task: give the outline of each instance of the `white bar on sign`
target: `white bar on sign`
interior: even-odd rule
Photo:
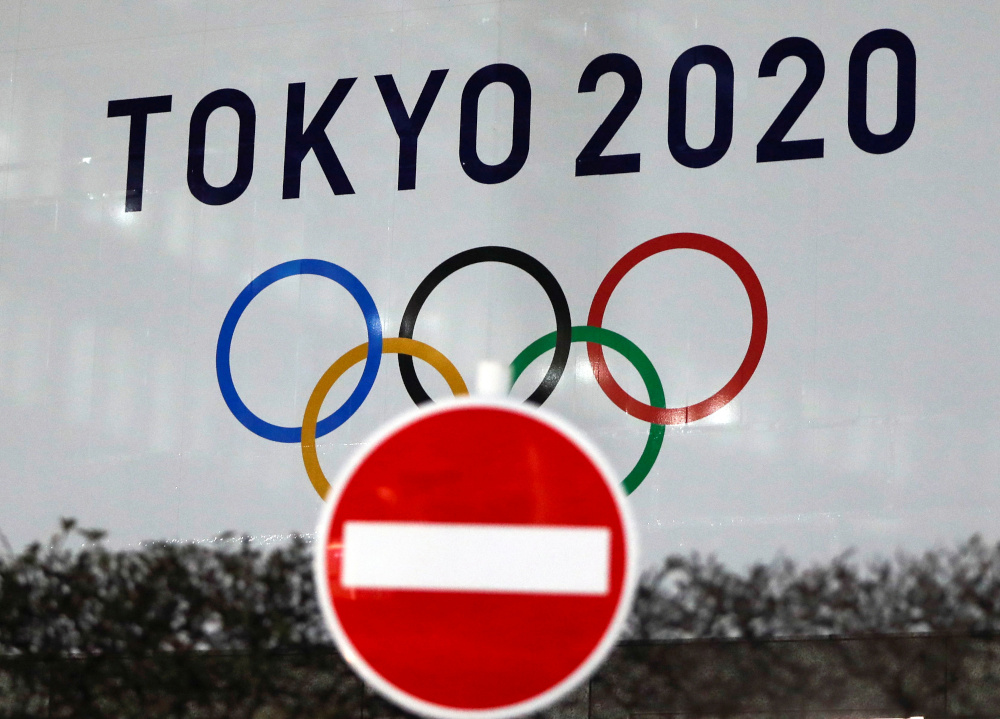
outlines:
[[[341,583],[346,588],[508,593],[587,595],[606,595],[609,591],[611,531],[605,527],[353,521],[344,523],[341,572]]]

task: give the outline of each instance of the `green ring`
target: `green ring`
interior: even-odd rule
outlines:
[[[589,342],[599,344],[619,353],[635,367],[645,384],[651,407],[666,408],[665,397],[661,381],[651,361],[635,344],[620,334],[600,327],[586,326],[573,326],[571,336],[571,342]],[[665,429],[663,425],[650,424],[649,433],[644,449],[638,461],[622,482],[625,493],[630,494],[637,488],[652,469],[663,444]],[[558,333],[552,332],[529,344],[510,364],[512,386],[529,365],[545,352],[555,348]]]

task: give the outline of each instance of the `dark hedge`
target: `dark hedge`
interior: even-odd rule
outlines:
[[[0,716],[159,716],[196,717],[391,716],[399,713],[370,695],[340,660],[328,641],[315,600],[309,543],[300,537],[266,550],[231,535],[209,544],[160,542],[122,551],[105,548],[101,531],[83,529],[65,519],[52,541],[0,555]],[[644,574],[629,623],[628,640],[590,687],[605,704],[587,699],[586,713],[616,716],[669,705],[693,716],[700,708],[724,717],[743,710],[746,697],[759,694],[771,710],[795,696],[824,696],[840,680],[874,682],[868,694],[892,699],[878,707],[921,707],[946,689],[971,661],[993,679],[976,683],[977,702],[1000,684],[1000,643],[989,638],[1000,634],[1000,548],[974,536],[957,547],[863,563],[846,554],[824,564],[802,567],[784,558],[735,572],[709,556],[672,556]],[[929,671],[942,681],[911,679]],[[578,701],[559,711],[582,712]],[[970,643],[955,638],[977,638],[973,656]]]
[[[70,656],[196,650],[255,652],[313,647],[327,642],[317,607],[311,571],[310,547],[301,537],[266,552],[245,540],[234,542],[225,537],[210,545],[158,542],[137,549],[109,550],[102,545],[103,532],[76,528],[74,520],[63,520],[61,531],[45,546],[36,542],[19,554],[9,553],[0,560],[0,654],[19,656]]]

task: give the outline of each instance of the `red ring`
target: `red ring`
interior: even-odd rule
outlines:
[[[588,325],[601,327],[610,296],[624,276],[639,263],[655,254],[674,249],[691,249],[705,252],[725,262],[739,277],[749,297],[752,314],[752,327],[750,341],[745,357],[736,372],[721,390],[701,402],[678,408],[657,408],[633,398],[614,379],[606,363],[603,347],[595,343],[588,343],[588,353],[591,366],[599,385],[612,402],[628,414],[647,422],[664,425],[684,424],[704,418],[719,410],[735,398],[746,385],[756,369],[763,352],[767,331],[767,306],[762,286],[750,264],[734,249],[725,243],[710,236],[694,233],[674,233],[653,238],[632,249],[615,264],[602,281],[594,297],[588,319]]]

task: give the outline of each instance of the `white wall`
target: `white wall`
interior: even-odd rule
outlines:
[[[206,539],[227,528],[261,537],[311,531],[320,505],[302,467],[298,445],[263,440],[239,424],[222,400],[214,361],[221,324],[232,302],[252,278],[283,261],[312,257],[342,265],[364,283],[378,307],[386,337],[396,336],[406,301],[431,269],[460,250],[501,244],[528,252],[550,268],[568,297],[574,324],[585,324],[595,289],[618,258],[647,239],[676,231],[709,234],[734,248],[752,265],[766,294],[769,324],[763,358],[746,387],[729,406],[701,421],[669,428],[655,469],[632,495],[649,563],[668,551],[709,550],[738,562],[769,558],[777,549],[805,559],[856,546],[866,553],[920,548],[982,532],[995,539],[1000,496],[998,253],[996,40],[1000,13],[986,3],[880,2],[844,6],[818,2],[504,2],[464,4],[402,0],[367,2],[192,0],[6,0],[0,3],[0,480],[0,529],[16,544],[48,535],[61,514],[110,530],[115,544],[150,538]],[[671,407],[702,400],[724,385],[741,361],[750,335],[750,307],[742,285],[726,265],[703,253],[678,249],[646,260],[625,278],[610,302],[605,324],[641,346],[659,371]],[[272,423],[299,425],[307,397],[326,366],[367,336],[352,297],[329,280],[285,278],[249,306],[233,338],[233,380],[250,409]],[[444,352],[471,382],[480,358],[507,360],[555,326],[544,292],[512,266],[482,263],[454,274],[429,297],[414,335]],[[916,126],[904,145],[884,155],[860,150],[848,132],[848,59],[859,38],[882,27],[904,32],[916,51]],[[515,65],[531,81],[530,148],[524,167],[505,183],[483,184],[468,177],[458,158],[462,90],[475,71],[496,63]],[[700,170],[682,166],[668,149],[669,76],[680,53],[699,44],[722,48],[734,66],[732,142],[721,160]],[[250,97],[257,113],[252,179],[239,198],[217,207],[196,199],[187,183],[189,122],[200,99],[226,87]],[[547,405],[587,431],[624,475],[640,452],[649,426],[613,406],[594,380],[584,346],[574,344],[566,373]],[[335,196],[312,153],[303,161],[300,198],[282,199],[288,85],[305,82],[307,123],[339,78],[358,78],[326,130],[355,192]],[[773,43],[792,35],[810,39],[826,58],[823,84],[788,136],[824,139],[823,158],[757,163],[756,144],[803,79],[803,62],[788,58],[776,77],[758,78],[760,59]],[[641,153],[641,172],[577,178],[574,159],[621,94],[622,80],[606,75],[592,94],[576,92],[584,67],[605,52],[630,56],[642,71],[642,96],[606,152]],[[408,110],[433,69],[449,70],[419,137],[415,190],[397,190],[398,139],[373,76],[392,73]],[[333,469],[378,424],[411,405],[393,357],[386,357],[372,393],[352,419],[321,441],[323,463]],[[170,95],[172,112],[149,115],[141,211],[125,212],[130,117],[108,117],[108,101]],[[479,153],[488,164],[502,161],[511,145],[511,92],[492,84],[480,99]],[[205,171],[209,184],[225,185],[236,171],[237,114],[221,108],[208,120]],[[869,63],[868,124],[878,134],[895,122],[895,61],[879,49]],[[687,138],[697,148],[713,138],[713,73],[702,64],[689,75]],[[637,397],[644,387],[626,363],[611,356],[611,369]],[[345,400],[362,372],[357,368],[330,393],[326,413]],[[545,372],[540,360],[514,390],[525,397]],[[448,394],[431,369],[418,368],[432,396]]]

